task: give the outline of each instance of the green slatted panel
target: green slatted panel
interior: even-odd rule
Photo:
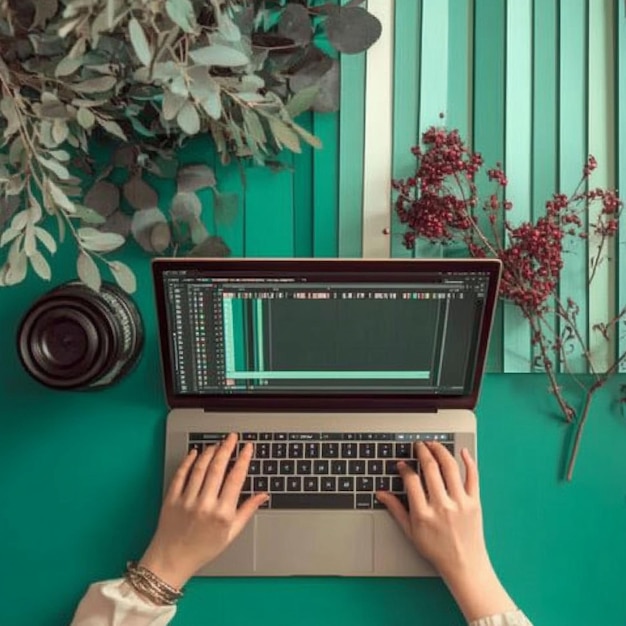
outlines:
[[[534,30],[533,37],[533,74],[532,173],[532,219],[536,220],[545,214],[545,203],[557,189],[558,140],[557,111],[558,12],[558,0],[534,0],[533,13]],[[553,328],[556,319],[553,314],[549,321]],[[539,355],[539,349],[535,348],[535,356]],[[553,300],[548,304],[553,309]]]
[[[615,0],[615,19],[616,53],[614,57],[616,61],[616,120],[617,130],[616,165],[616,186],[622,198],[626,197],[626,9],[623,0]],[[626,306],[626,224],[622,222],[618,236],[617,259],[617,286],[618,310],[622,311]],[[626,352],[626,337],[625,333],[620,333],[617,348],[619,356]],[[626,363],[620,364],[620,372],[626,372]]]
[[[247,257],[262,256],[290,257],[294,255],[293,175],[291,168],[278,171],[274,171],[268,168],[255,167],[246,169],[245,206],[245,253]],[[281,156],[281,160],[288,165],[292,164],[292,156],[285,151]]]
[[[314,132],[322,141],[324,146],[323,150],[314,152],[313,227],[313,253],[315,257],[338,257],[338,189],[339,167],[338,141],[339,123],[339,115],[335,113],[315,114],[314,121]]]
[[[314,157],[314,149],[303,143],[301,154],[294,155],[293,205],[294,215],[294,256],[299,257],[313,257],[313,183],[314,173],[313,169]],[[313,132],[313,113],[307,112],[298,117],[297,122],[309,132]]]
[[[449,0],[423,0],[422,9],[421,54],[419,124],[420,133],[434,125],[442,125],[445,121],[440,115],[447,115],[448,97],[447,87],[448,83],[448,22]],[[443,255],[443,246],[424,243],[418,243],[415,250],[416,256],[425,257],[437,257]]]
[[[588,151],[597,158],[599,165],[591,180],[591,185],[606,188],[614,187],[615,179],[614,160],[615,156],[614,91],[614,74],[612,28],[614,17],[612,9],[612,0],[588,0],[589,38],[588,69]],[[610,260],[601,264],[596,270],[594,277],[588,288],[588,308],[589,314],[588,329],[590,340],[589,348],[593,358],[593,366],[598,371],[606,371],[614,364],[615,350],[615,341],[607,342],[599,332],[593,331],[593,326],[598,323],[605,323],[615,315],[614,267],[614,241],[609,241],[607,250]],[[590,232],[588,247],[591,257],[600,240],[595,234]],[[590,223],[594,223],[601,209],[598,203],[591,208]]]
[[[244,204],[244,193],[241,172],[237,162],[224,167],[217,158],[215,169],[219,192],[223,194],[230,194],[237,202],[224,211],[216,210],[216,233],[223,238],[230,248],[232,256],[237,257],[245,256],[245,227]]]
[[[365,81],[366,59],[365,53],[357,55],[341,55],[341,77],[339,135],[339,184],[338,227],[338,257],[360,257],[362,252],[363,208],[363,167],[365,132]]]
[[[505,91],[504,74],[505,52],[505,6],[503,2],[490,0],[475,0],[473,21],[474,27],[474,89],[473,130],[474,148],[482,154],[486,163],[490,165],[504,159],[504,96]],[[502,371],[503,325],[502,307],[500,305],[495,315],[487,367],[489,371]],[[492,190],[490,186],[482,191]]]
[[[587,154],[587,39],[587,6],[585,0],[560,0],[560,47],[559,54],[560,62],[559,107],[559,187],[566,194],[573,192],[578,182]],[[587,305],[587,247],[582,240],[571,245],[571,254],[567,255],[561,277],[560,298],[565,302],[569,296],[580,305],[579,328],[585,342],[588,338],[587,327],[588,310]],[[575,372],[582,372],[586,371],[584,358],[576,345],[574,351],[569,359],[570,368]]]
[[[507,197],[513,204],[513,208],[507,216],[513,226],[529,221],[531,214],[531,196],[530,181],[531,177],[532,97],[532,4],[525,0],[507,0],[506,59],[506,97],[505,168],[509,182],[506,192]],[[531,353],[529,324],[515,305],[507,304],[503,307],[504,325],[503,367],[505,372],[528,372],[530,368]]]
[[[396,0],[395,9],[394,72],[394,95],[393,124],[394,128],[392,173],[394,178],[405,178],[413,174],[417,162],[409,150],[418,142],[421,130],[418,126],[419,116],[421,38],[421,12],[422,0]],[[413,253],[402,244],[404,229],[394,212],[391,223],[391,257],[411,257]]]
[[[448,63],[447,82],[448,102],[445,122],[446,127],[458,129],[462,137],[471,145],[472,89],[471,81],[473,52],[471,3],[466,0],[449,0],[448,23]]]

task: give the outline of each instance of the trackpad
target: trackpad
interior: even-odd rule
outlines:
[[[326,512],[284,512],[255,517],[255,572],[279,575],[347,575],[373,572],[374,525],[372,516],[347,512],[330,513]]]

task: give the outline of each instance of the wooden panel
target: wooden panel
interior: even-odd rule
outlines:
[[[294,156],[294,171],[293,192],[294,214],[294,256],[299,257],[313,257],[313,197],[314,163],[313,148],[303,144],[302,153]],[[307,112],[298,117],[298,123],[310,132],[313,132],[313,113]]]
[[[615,0],[615,37],[616,53],[614,57],[616,61],[616,76],[617,80],[615,98],[617,109],[616,119],[617,127],[616,176],[617,189],[626,190],[626,6],[622,0]],[[616,253],[617,263],[617,308],[619,312],[626,308],[626,228],[622,222],[617,239],[618,244]],[[618,355],[626,354],[626,334],[620,333],[618,340],[617,351]],[[620,372],[626,372],[626,362],[622,362],[620,366]],[[622,191],[622,198],[626,194]]]
[[[586,0],[561,0],[559,45],[559,72],[560,76],[559,93],[559,188],[563,193],[570,194],[576,189],[587,154],[587,5]],[[559,296],[564,303],[570,297],[581,307],[578,317],[580,331],[584,341],[588,340],[587,323],[588,312],[587,301],[587,245],[582,241],[575,241],[569,247],[561,277]],[[574,343],[574,350],[568,361],[573,372],[586,372],[586,366],[580,347]]]
[[[531,219],[531,186],[532,92],[532,4],[525,0],[508,0],[506,20],[506,95],[505,157],[504,163],[509,183],[506,189],[506,198],[513,203],[513,208],[508,214],[508,219],[513,227]],[[531,363],[530,330],[528,322],[521,313],[519,307],[508,303],[504,308],[503,367],[506,372],[529,372]]]

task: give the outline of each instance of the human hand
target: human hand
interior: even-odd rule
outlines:
[[[246,477],[253,450],[252,444],[246,443],[234,465],[226,477],[227,465],[237,444],[237,435],[232,433],[221,444],[210,446],[199,455],[194,449],[184,460],[174,476],[163,503],[156,532],[146,552],[139,563],[171,586],[179,588],[202,567],[219,555],[239,534],[257,510],[268,498],[267,494],[255,494],[237,508],[239,496]]]
[[[426,444],[418,441],[416,448],[426,489],[425,490],[419,476],[406,464],[400,461],[398,468],[404,482],[409,504],[408,513],[397,497],[387,492],[377,493],[379,500],[383,502],[422,556],[429,560],[445,579],[450,573],[465,569],[474,569],[489,562],[483,534],[482,517],[479,494],[478,473],[476,465],[466,449],[461,452],[466,471],[466,479],[463,485],[459,468],[452,454],[441,444],[434,442]]]
[[[419,476],[405,463],[398,464],[408,497],[409,507],[408,513],[397,497],[387,492],[377,492],[378,499],[386,505],[389,511],[421,554],[438,570],[468,621],[515,609],[515,605],[501,584],[491,564],[484,538],[477,466],[467,450],[463,449],[461,454],[466,470],[465,482],[462,481],[459,467],[452,455],[444,446],[437,442],[421,443],[416,444],[425,489]]]

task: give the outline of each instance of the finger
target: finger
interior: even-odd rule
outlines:
[[[223,440],[214,456],[206,474],[205,482],[202,494],[203,498],[217,498],[223,484],[228,463],[234,451],[237,444],[238,436],[236,433],[231,433]]]
[[[183,490],[185,497],[191,499],[196,498],[201,489],[205,479],[207,468],[209,467],[218,447],[217,445],[206,446],[204,451],[198,456],[192,469],[186,486]]]
[[[166,500],[170,502],[176,501],[180,496],[183,490],[187,480],[189,472],[198,455],[197,449],[192,449],[178,467],[172,479],[166,495]]]
[[[388,492],[382,491],[376,492],[376,496],[380,502],[384,504],[391,515],[395,520],[409,539],[411,539],[411,525],[409,515],[406,509],[396,496]]]
[[[470,454],[467,448],[463,448],[461,452],[462,457],[466,469],[465,490],[470,497],[479,497],[479,478],[477,464]]]
[[[450,496],[456,500],[463,496],[465,492],[461,477],[459,465],[447,448],[438,442],[431,442],[428,447],[439,465],[440,470],[445,482],[445,486]]]
[[[231,527],[231,539],[234,539],[239,534],[254,515],[261,505],[262,505],[271,497],[266,493],[259,493],[261,494],[256,494],[247,499],[238,509]]]
[[[240,494],[247,475],[250,462],[253,452],[253,444],[247,443],[242,450],[235,464],[227,476],[221,491],[219,498],[222,504],[226,507],[232,510],[236,509],[238,500]]]
[[[448,498],[445,486],[438,462],[431,451],[421,440],[417,445],[417,453],[420,461],[421,473],[425,481],[429,501],[443,501]]]
[[[420,478],[414,470],[403,461],[398,464],[398,469],[403,480],[405,488],[408,498],[410,511],[420,513],[424,511],[428,506],[427,500]]]

